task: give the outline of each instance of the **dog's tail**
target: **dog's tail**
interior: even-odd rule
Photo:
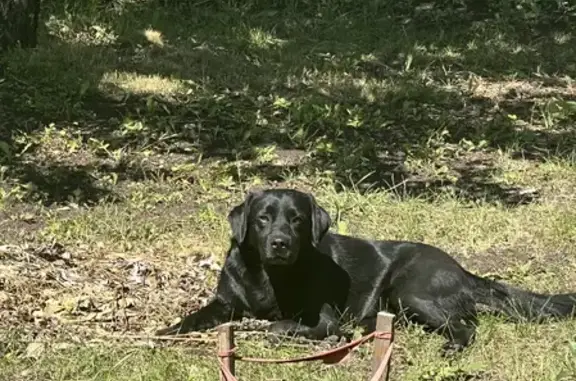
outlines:
[[[576,314],[576,293],[556,294],[551,295],[535,293],[517,288],[492,280],[484,278],[468,273],[469,277],[473,284],[474,289],[473,292],[476,302],[506,315],[513,319],[518,320],[535,322],[539,322],[549,319],[572,317]]]

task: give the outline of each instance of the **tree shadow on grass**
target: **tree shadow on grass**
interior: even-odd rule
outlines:
[[[192,159],[214,157],[227,161],[257,159],[259,148],[274,145],[279,153],[298,152],[302,160],[283,165],[255,164],[245,173],[275,180],[304,167],[331,172],[338,183],[364,182],[369,189],[382,188],[412,196],[428,196],[448,187],[467,200],[483,199],[516,205],[511,189],[492,180],[498,168],[477,164],[463,152],[489,152],[496,149],[517,150],[529,159],[544,151],[562,160],[572,151],[574,113],[548,109],[551,99],[570,102],[569,86],[563,77],[576,75],[573,63],[576,48],[569,44],[573,14],[547,12],[532,17],[530,12],[484,5],[471,9],[473,4],[404,2],[396,4],[374,2],[360,6],[334,1],[296,6],[280,2],[264,5],[254,1],[231,8],[223,3],[193,5],[165,2],[159,7],[154,2],[126,5],[120,15],[82,14],[66,22],[61,7],[50,10],[53,40],[48,48],[12,56],[6,67],[6,82],[0,89],[9,121],[25,127],[24,118],[65,125],[73,121],[84,137],[105,143],[109,150],[146,147],[159,155],[186,154]],[[448,167],[451,178],[424,175],[413,163],[422,161]],[[510,95],[524,86],[527,97]],[[12,129],[1,138],[7,142],[13,136]],[[33,133],[37,123],[24,128]],[[144,38],[141,31],[154,26]],[[497,86],[510,86],[508,93]]]
[[[18,176],[21,182],[30,185],[33,189],[27,189],[27,193],[31,194],[46,205],[69,203],[72,202],[79,205],[92,205],[96,203],[104,197],[111,196],[111,191],[103,186],[99,185],[89,169],[84,167],[73,167],[53,164],[43,166],[35,165],[20,165],[15,175]]]

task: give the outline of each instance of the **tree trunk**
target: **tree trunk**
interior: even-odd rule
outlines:
[[[37,30],[40,7],[40,0],[0,0],[0,51],[15,47],[25,47],[23,48],[35,47],[37,43]]]

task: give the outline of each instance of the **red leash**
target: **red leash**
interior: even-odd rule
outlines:
[[[244,357],[236,354],[236,348],[231,349],[230,351],[218,353],[218,360],[221,372],[223,373],[227,381],[238,381],[236,377],[225,367],[222,358],[233,356],[236,360],[258,363],[294,363],[318,360],[322,360],[326,364],[334,364],[339,363],[348,357],[351,351],[360,345],[373,338],[390,339],[392,335],[389,333],[376,331],[342,346],[307,356],[289,359],[272,359]],[[390,345],[381,364],[370,381],[379,381],[392,354],[392,345]]]

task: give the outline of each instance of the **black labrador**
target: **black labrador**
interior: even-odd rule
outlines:
[[[202,330],[245,316],[273,321],[269,328],[272,333],[298,335],[314,339],[340,334],[340,319],[344,316],[372,329],[377,312],[385,309],[442,334],[448,339],[442,350],[445,355],[461,350],[473,341],[477,320],[476,304],[487,305],[494,311],[510,316],[535,321],[550,318],[571,316],[576,310],[575,294],[544,295],[521,290],[495,281],[479,277],[467,271],[444,251],[426,244],[396,241],[373,241],[329,233],[331,220],[327,212],[317,204],[313,195],[289,189],[272,189],[256,193],[249,193],[243,203],[233,208],[228,217],[233,236],[219,280],[215,298],[199,311],[185,317],[180,323],[155,332],[160,335]]]

